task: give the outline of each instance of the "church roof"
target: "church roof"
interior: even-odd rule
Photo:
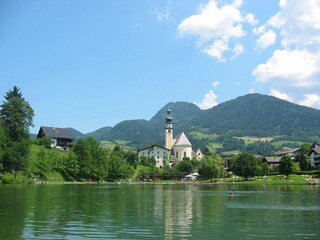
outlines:
[[[176,136],[176,138],[174,140],[174,146],[192,146],[192,145],[186,136],[184,132],[183,131],[180,135]]]

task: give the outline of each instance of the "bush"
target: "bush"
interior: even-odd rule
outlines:
[[[2,183],[7,184],[14,183],[15,181],[14,176],[11,174],[6,173],[6,174],[3,175],[1,181],[2,179]]]

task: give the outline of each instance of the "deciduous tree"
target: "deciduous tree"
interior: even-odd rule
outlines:
[[[244,154],[241,154],[234,159],[233,160],[231,164],[231,168],[232,170],[236,175],[244,177],[244,181],[248,179],[248,177],[252,177],[256,175],[257,173],[258,167],[257,169],[258,164],[257,160],[252,154],[246,153],[242,153]]]
[[[292,160],[290,156],[283,156],[280,161],[279,166],[279,173],[284,174],[287,176],[291,174],[294,170],[294,166]]]
[[[219,156],[210,154],[211,155],[205,155],[202,159],[199,164],[198,172],[201,178],[206,179],[211,179],[221,177],[224,175],[224,170],[223,166],[220,161],[221,160]]]
[[[191,173],[193,170],[193,165],[190,159],[188,158],[183,158],[183,160],[176,165],[175,168],[176,168],[178,172],[183,173]]]

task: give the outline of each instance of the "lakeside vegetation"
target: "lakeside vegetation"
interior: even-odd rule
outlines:
[[[276,180],[271,177],[271,182],[266,181],[270,174],[284,174],[290,180],[285,183],[309,183],[295,177],[291,177],[293,173],[298,173],[311,174],[316,177],[320,176],[318,169],[310,169],[305,155],[310,148],[310,144],[304,143],[300,146],[305,153],[293,160],[287,156],[282,157],[278,168],[271,173],[267,163],[263,162],[248,151],[250,144],[255,144],[261,147],[261,151],[270,152],[274,149],[265,144],[272,142],[271,138],[264,141],[252,141],[248,138],[238,138],[227,136],[209,136],[227,151],[238,154],[227,158],[212,149],[212,145],[207,147],[204,157],[200,160],[186,158],[179,162],[170,166],[168,158],[165,162],[163,168],[156,168],[156,159],[143,157],[139,158],[136,153],[129,148],[124,148],[117,144],[105,141],[99,142],[92,137],[77,139],[70,151],[65,152],[57,149],[52,149],[50,145],[51,140],[45,137],[40,139],[31,140],[29,133],[29,128],[32,124],[34,113],[30,105],[23,97],[20,89],[14,86],[12,90],[7,91],[5,98],[0,110],[0,175],[2,183],[58,182],[88,182],[151,181],[167,179],[171,181],[175,178],[179,183],[184,176],[193,172],[198,172],[202,183],[210,182],[239,183],[259,183],[261,177],[256,178],[256,176],[264,176],[265,183],[280,183],[281,179]],[[233,178],[234,174],[243,178],[243,182]],[[199,134],[199,139],[205,136]]]

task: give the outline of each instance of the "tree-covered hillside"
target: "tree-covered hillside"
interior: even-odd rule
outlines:
[[[200,115],[194,117],[192,124],[207,129],[209,133],[238,136],[264,136],[285,135],[289,135],[305,133],[310,134],[320,133],[320,111],[288,102],[274,97],[258,94],[249,94],[224,103],[220,104],[213,108],[202,112]]]
[[[163,144],[164,138],[164,126],[167,109],[171,109],[174,121],[174,135],[178,134],[184,131],[197,148],[199,146],[205,147],[209,140],[209,135],[241,136],[256,136],[260,137],[275,136],[289,136],[299,140],[311,136],[320,136],[320,111],[288,102],[274,97],[258,94],[249,94],[244,96],[222,103],[208,110],[201,110],[194,104],[185,102],[169,103],[156,113],[149,121],[145,120],[136,120],[124,121],[111,128],[102,129],[88,135],[92,136],[99,140],[105,140],[109,141],[124,140],[130,143],[131,146],[137,148],[144,147],[151,144]],[[199,134],[202,136],[200,139]]]

